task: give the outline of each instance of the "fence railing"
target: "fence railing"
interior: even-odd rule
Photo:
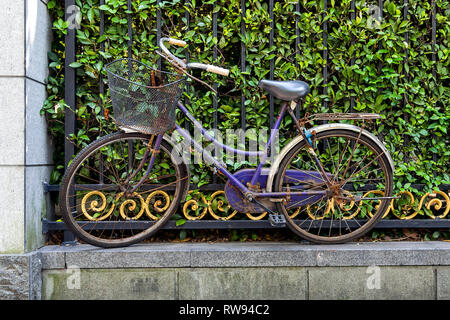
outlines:
[[[187,215],[187,222],[180,226],[176,226],[174,221],[170,221],[164,228],[171,229],[246,228],[275,228],[267,220],[263,220],[263,216],[255,217],[247,214],[249,220],[228,220],[230,218],[210,220],[190,220]],[[76,53],[77,45],[75,28],[69,28],[65,36],[65,72],[64,76],[65,102],[73,111],[76,107],[76,70],[69,65],[76,61]],[[413,220],[407,216],[400,217],[393,219],[382,219],[375,228],[450,228],[450,219],[440,219],[437,215],[431,219],[417,219]],[[76,132],[76,118],[74,112],[66,112],[65,117],[65,167],[73,159],[75,152],[75,145],[69,141],[70,135]],[[44,221],[44,232],[59,230],[65,230],[65,242],[75,239],[62,222],[56,222],[53,217]],[[432,10],[430,14],[432,23],[431,33],[432,49],[432,60],[436,62],[436,7],[435,0],[431,1]],[[426,198],[437,194],[427,194],[422,199],[410,200],[416,203],[420,203],[419,207],[435,205],[439,202],[443,205],[450,206],[448,198],[431,200],[426,203]],[[268,0],[268,7],[270,18],[269,46],[274,46],[274,0]],[[323,43],[322,57],[324,61],[328,61],[328,21],[325,20],[322,27]],[[211,184],[205,185],[199,188],[193,184],[192,188],[204,191],[214,191],[223,190],[224,185],[219,183],[216,175],[214,175]],[[131,50],[133,42],[132,13],[127,13],[128,56],[132,56]],[[158,6],[156,13],[156,39],[158,43],[162,35],[162,14]],[[245,98],[242,93],[241,103],[240,126],[244,131],[246,127],[246,115]],[[246,70],[246,48],[244,42],[240,43],[240,66],[242,72]],[[241,0],[240,4],[241,16],[241,22],[240,31],[243,36],[246,32],[245,18],[245,0]],[[322,70],[323,78],[322,93],[327,96],[327,86],[329,74],[327,63],[325,63]],[[295,15],[295,44],[298,49],[301,39],[301,33],[299,27],[299,16]],[[214,95],[213,100],[213,129],[217,129],[218,122],[217,99]],[[269,104],[270,128],[274,122],[274,97],[269,95]],[[212,16],[212,36],[217,38],[218,18],[218,13],[214,12]],[[65,0],[66,21],[71,13],[68,9],[76,5],[76,0]],[[100,37],[105,33],[105,18],[103,13],[100,9]],[[99,89],[101,96],[106,94],[102,73],[99,77]],[[355,0],[352,0],[348,19],[355,20]],[[59,192],[59,185],[45,185],[46,192]],[[269,79],[274,79],[274,57],[270,61]],[[407,20],[408,0],[403,0],[403,19]],[[450,190],[450,185],[444,185],[440,187],[444,195]],[[350,100],[350,111],[354,112],[355,100],[351,95]],[[295,1],[296,12],[300,12],[302,1]],[[217,60],[218,50],[216,45],[213,50],[213,61]],[[190,15],[187,9],[184,17],[189,26]],[[322,0],[325,12],[328,8],[328,0]],[[128,10],[132,11],[132,0],[127,1]],[[378,8],[383,8],[383,0],[378,0]],[[412,185],[418,190],[423,189],[422,185]],[[322,105],[327,110],[327,102],[325,98]],[[354,65],[356,59],[352,58],[349,64]],[[104,44],[100,42],[100,50],[104,50]],[[405,40],[408,44],[408,33],[405,33]],[[99,0],[100,5],[105,4],[105,0]],[[189,52],[186,50],[186,56],[189,62]],[[161,69],[161,58],[157,63]],[[379,13],[382,19],[383,12],[381,9]],[[160,4],[161,0],[157,0],[155,4]],[[295,65],[297,68],[299,63],[295,61]],[[214,89],[217,89],[217,84],[214,84]],[[352,37],[352,44],[356,41]],[[382,62],[378,67],[382,69]],[[298,117],[299,107],[296,111]],[[435,69],[432,73],[435,77]]]

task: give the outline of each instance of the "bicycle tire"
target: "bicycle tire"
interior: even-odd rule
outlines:
[[[381,218],[388,208],[390,203],[389,199],[377,200],[381,202],[375,214],[370,217],[364,225],[344,235],[339,236],[327,237],[313,234],[304,230],[295,223],[293,216],[297,215],[290,215],[283,203],[277,202],[277,208],[285,217],[288,228],[302,238],[312,242],[322,244],[345,243],[360,237],[370,231]],[[378,156],[379,162],[385,176],[383,196],[388,197],[392,196],[393,188],[393,173],[387,157],[383,152],[381,147],[371,139],[365,136],[359,137],[363,144],[374,151]],[[302,150],[306,150],[307,144],[305,140],[301,140],[298,144],[291,149],[282,160],[274,180],[274,191],[279,192],[283,190],[283,181],[286,181],[285,173],[290,165],[291,162]],[[344,129],[331,129],[317,133],[316,140],[335,137],[347,137],[351,139],[357,139],[359,135],[357,132]],[[330,230],[333,221],[331,218]]]
[[[95,246],[107,248],[120,247],[128,246],[141,241],[149,237],[159,230],[170,218],[178,208],[181,199],[189,187],[189,176],[183,163],[177,163],[171,155],[172,147],[167,141],[161,140],[160,152],[170,157],[176,173],[175,193],[168,208],[162,217],[155,221],[150,227],[135,235],[120,239],[103,239],[92,235],[85,231],[75,219],[70,204],[70,192],[74,176],[82,164],[94,153],[104,147],[123,140],[140,139],[147,141],[151,139],[150,135],[139,133],[131,133],[117,132],[105,136],[93,142],[80,151],[70,164],[65,173],[62,180],[60,189],[59,200],[60,207],[63,219],[69,229],[80,239]]]

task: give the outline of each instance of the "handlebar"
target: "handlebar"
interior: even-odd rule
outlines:
[[[189,63],[187,64],[182,60],[173,55],[167,48],[164,44],[164,42],[168,42],[169,44],[184,47],[188,44],[184,41],[176,39],[163,37],[159,40],[159,45],[162,50],[167,56],[170,63],[182,69],[190,69],[195,68],[204,70],[224,76],[228,76],[230,71],[227,69],[212,65],[208,64],[198,63]]]
[[[186,42],[181,40],[170,38],[168,38],[169,45],[170,44],[175,45],[177,46],[184,47],[188,44]]]

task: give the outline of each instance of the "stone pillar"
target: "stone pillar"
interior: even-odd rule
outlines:
[[[46,79],[48,75],[48,65],[47,54],[51,45],[51,22],[46,6],[47,0],[3,0],[0,12],[0,172],[0,254],[20,254],[34,250],[44,244],[44,238],[42,234],[42,219],[45,215],[45,196],[42,182],[48,181],[52,167],[52,146],[47,134],[45,117],[39,114],[46,96]]]

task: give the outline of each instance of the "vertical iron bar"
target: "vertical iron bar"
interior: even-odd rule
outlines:
[[[160,1],[162,0],[158,0],[156,1],[157,5],[157,17],[156,21],[157,29],[157,46],[159,46],[159,42],[161,38],[161,18]],[[157,61],[158,70],[161,70],[161,63],[162,65],[161,57],[159,57]]]
[[[408,62],[408,54],[409,54],[408,50],[408,46],[407,45],[405,52],[404,65],[403,72],[405,79],[405,83],[409,82],[408,81],[408,75],[406,71],[406,66]],[[404,0],[403,16],[403,20],[406,21],[407,20],[408,8],[408,0]],[[407,96],[406,91],[403,95],[403,106],[405,109],[407,102]],[[409,35],[407,31],[405,34],[405,43],[409,44]],[[404,119],[407,124],[409,121],[409,117],[408,113],[404,113]],[[405,135],[405,145],[409,145],[409,136]],[[406,159],[409,159],[409,154],[406,154]]]
[[[352,24],[356,17],[356,13],[355,0],[352,0],[351,3],[351,15],[350,13]],[[350,112],[354,112],[354,110],[355,100],[353,94],[350,98]],[[355,58],[353,54],[351,60],[350,65],[353,66],[354,66],[355,62]],[[352,36],[351,45],[354,46],[355,44],[355,37],[353,33]]]
[[[241,94],[241,126],[242,130],[245,130],[246,126],[245,97],[243,91]],[[241,34],[244,38],[246,33],[245,26],[245,20],[244,22],[245,14],[245,0],[241,0],[241,5],[240,3],[241,11]],[[242,40],[241,45],[241,72],[245,72],[246,68],[246,47],[244,42]],[[244,141],[245,143],[245,139],[244,137]]]
[[[133,37],[132,26],[132,17],[130,13],[127,13],[127,19],[128,35],[129,39],[127,44],[128,46],[127,50],[128,56],[128,58],[132,58],[132,46],[133,42],[132,37]],[[130,11],[132,10],[132,5],[131,0],[127,0],[127,10]],[[131,64],[129,67],[131,73]]]
[[[101,111],[100,111],[104,116],[104,107],[102,98],[104,97],[105,93],[105,89],[104,84],[103,75],[101,71],[99,71],[99,83],[100,103]],[[100,160],[100,169],[99,167],[100,175],[100,184],[104,184],[104,162],[103,155]],[[99,10],[100,14],[100,38],[104,33],[104,12],[103,10]],[[100,44],[100,51],[104,51],[105,49],[104,41],[103,40]],[[98,5],[104,5],[105,1],[106,0],[100,0],[100,4]],[[100,61],[104,62],[104,60],[102,56],[100,56]]]
[[[132,58],[133,33],[132,26],[132,17],[131,13],[127,13],[127,21],[128,31],[127,29],[128,37],[129,39],[127,44],[128,46],[127,50],[128,52],[128,58]],[[130,175],[132,172],[132,165],[134,161],[134,148],[133,144],[129,140],[128,145],[128,162]],[[132,10],[132,4],[131,0],[127,0],[127,10],[130,11]],[[132,67],[131,60],[129,60],[129,73],[131,74],[133,71]]]
[[[70,64],[76,61],[76,29],[72,28],[69,28],[65,37],[65,72],[64,76],[65,94],[65,102],[71,110],[65,113],[65,165],[66,169],[75,152],[75,147],[69,140],[69,135],[75,133],[76,119],[75,115],[76,107],[76,69],[70,67]],[[68,7],[75,5],[75,0],[65,0],[66,17],[65,15],[66,22],[69,18],[71,13],[67,11]]]
[[[437,61],[436,52],[436,47],[435,49],[436,43],[436,5],[435,0],[433,0],[431,1],[432,5],[432,61],[436,62]],[[432,72],[434,79],[436,79],[436,67],[434,64]]]
[[[100,71],[99,74],[99,92],[103,97],[105,92],[104,88],[103,75]],[[103,10],[99,10],[100,14],[100,38],[104,33],[104,12]],[[105,49],[104,41],[103,40],[100,44],[100,51],[104,51]],[[103,107],[103,102],[104,101],[100,100],[101,110],[102,114],[104,112]],[[106,0],[100,0],[100,4],[98,5],[104,5],[105,1]],[[100,54],[100,61],[104,61],[102,56]]]
[[[383,0],[378,0],[379,15],[379,23],[382,24],[383,14]],[[382,67],[383,67],[382,61],[381,60],[378,64],[378,75],[381,76]],[[380,131],[378,135],[379,138],[382,142],[384,139],[384,132],[382,131]],[[382,93],[381,92],[381,88],[378,89],[378,94]],[[380,49],[380,46],[378,42],[377,45],[377,49]]]
[[[214,113],[213,118],[214,116],[214,122],[213,126],[214,130],[215,135],[218,128],[218,115],[217,106],[218,108],[217,99],[217,95],[213,93],[213,103]],[[216,6],[214,3],[213,7],[213,13],[212,17],[213,27],[213,40],[214,38],[217,42],[217,12],[214,12],[214,10]],[[216,64],[217,60],[217,44],[214,45],[213,54],[213,64]],[[213,183],[216,184],[217,182],[217,177],[215,173],[213,176]],[[213,88],[217,93],[217,82],[215,82],[214,81]],[[218,160],[222,161],[222,158]]]
[[[380,20],[380,24],[382,23],[383,15],[383,0],[379,0],[378,3],[380,18],[379,16]],[[378,71],[380,74],[382,67],[382,62],[380,61],[378,65]]]
[[[190,2],[188,1],[187,0],[185,12],[186,26],[186,31],[189,31],[190,27],[190,16],[188,8],[188,6]],[[186,63],[189,63],[190,61],[190,57],[188,48],[187,46],[184,52],[186,59]],[[184,123],[185,130],[189,132],[189,121],[186,120],[186,117],[184,117],[185,120]],[[188,94],[189,94],[189,84],[186,82],[185,92]],[[188,97],[185,97],[185,103],[183,104],[187,105],[189,104],[189,100]]]
[[[326,97],[328,93],[327,87],[328,79],[328,71],[327,67],[328,59],[328,20],[323,22],[323,45],[324,47],[322,55],[324,60],[325,64],[323,68],[323,95]],[[323,16],[325,20],[325,18],[327,14],[327,0],[324,0],[324,11]],[[324,98],[323,105],[325,112],[328,112],[327,107],[328,109],[328,101],[325,100],[328,98]],[[323,144],[321,148],[320,152],[325,152],[326,144]],[[323,123],[327,123],[329,121],[323,121]],[[325,143],[329,142],[326,139]]]
[[[64,95],[65,103],[69,106],[70,111],[65,112],[64,128],[65,132],[65,141],[64,145],[65,159],[65,168],[67,168],[75,153],[75,146],[69,140],[69,135],[74,134],[76,127],[76,119],[75,115],[76,109],[76,69],[70,67],[70,64],[76,61],[76,28],[68,28],[65,37],[65,55],[64,78],[64,87],[65,91]],[[65,0],[65,18],[68,22],[72,13],[68,11],[68,8],[75,5],[75,0]],[[64,242],[73,242],[75,238],[74,234],[69,231],[64,231]],[[76,201],[75,196],[72,202]],[[74,205],[74,202],[69,205]]]
[[[297,59],[297,55],[299,50],[300,44],[300,35],[299,22],[299,18],[298,14],[296,14],[295,17],[295,31],[296,35],[295,46],[295,65],[297,70],[299,69],[299,65]],[[301,100],[295,110],[295,115],[298,119],[300,116],[300,109],[302,104]],[[300,1],[302,0],[300,0],[295,4],[295,9],[296,13],[298,13],[300,13]]]
[[[270,26],[269,43],[269,47],[272,47],[274,44],[274,19],[273,10],[274,2],[275,1],[271,0],[269,2],[269,12]],[[273,129],[274,117],[274,98],[272,94],[270,94],[269,97],[269,127]],[[269,77],[270,75],[270,80],[273,80],[274,76],[274,59],[273,57],[270,61],[270,70]]]
[[[213,107],[215,111],[214,112],[214,129],[217,129],[218,123],[217,101],[217,95],[213,94]],[[213,26],[213,39],[217,39],[217,12],[213,14],[212,18]],[[213,50],[213,64],[217,64],[217,56],[218,52],[217,48],[217,44],[215,44]],[[214,82],[213,87],[213,89],[217,91],[217,82]],[[213,11],[214,11],[215,5],[214,3],[213,7]]]
[[[403,16],[403,20],[406,21],[408,20],[408,12],[409,0],[404,0]],[[409,50],[408,51],[409,39],[409,34],[407,31],[405,34],[405,41],[407,45],[406,50],[406,55],[404,61],[405,65],[408,62]],[[407,78],[407,74],[405,70],[405,75]]]
[[[432,10],[432,60],[434,63],[432,70],[433,80],[437,86],[437,81],[436,76],[437,78],[436,69],[436,64],[437,60],[436,51],[436,4],[435,0],[431,0]],[[437,159],[437,154],[434,152],[432,158],[436,163]],[[432,138],[435,138],[434,134]]]
[[[328,57],[328,40],[327,42],[328,34],[328,25],[327,21],[323,21],[323,45],[324,47],[322,55],[325,63],[323,70],[323,95],[326,96],[327,94],[328,71],[327,67]],[[327,0],[323,0],[324,2],[324,10],[323,17],[325,18],[327,14]],[[325,97],[323,102],[323,106],[326,111],[328,107],[328,104]]]

